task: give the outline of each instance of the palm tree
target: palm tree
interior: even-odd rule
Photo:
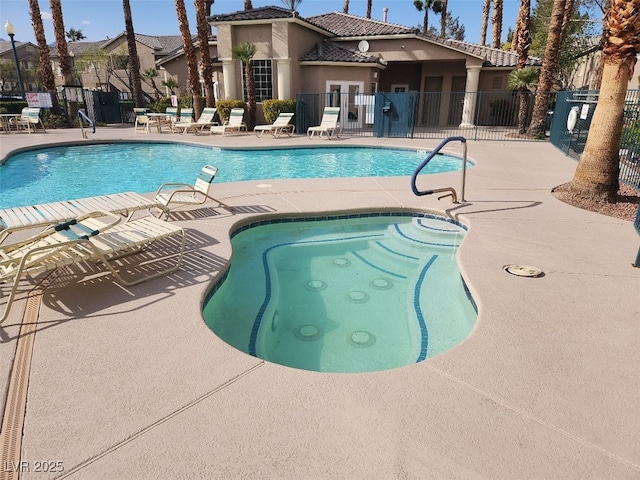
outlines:
[[[526,121],[530,95],[531,90],[535,87],[538,78],[539,70],[534,67],[527,67],[522,69],[518,69],[511,72],[508,79],[508,88],[518,92],[518,133],[523,134],[526,132]]]
[[[493,0],[494,8],[492,23],[493,24],[492,39],[492,48],[500,48],[501,46],[502,23],[503,11],[503,0]]]
[[[59,59],[60,70],[64,79],[64,85],[71,85],[73,82],[73,75],[71,65],[69,58],[64,26],[61,4],[60,0],[50,0],[50,5],[55,37],[56,39],[56,46]]]
[[[480,44],[484,47],[486,44],[486,37],[489,19],[491,0],[484,0],[483,7],[483,14],[481,28],[481,35]]]
[[[436,13],[441,13],[442,9],[442,0],[414,0],[413,4],[418,11],[422,12],[424,8],[423,27],[423,33],[427,34],[428,30],[428,13],[430,9]]]
[[[513,48],[518,54],[518,58],[517,69],[525,69],[528,58],[529,49],[531,44],[530,29],[531,0],[521,0],[516,27],[516,31],[513,37]]]
[[[65,33],[66,37],[69,41],[70,42],[77,42],[86,39],[86,37],[83,33],[82,30],[77,30],[73,28],[71,28]]]
[[[343,13],[348,14],[349,12],[349,0],[344,0],[343,7]]]
[[[612,0],[604,19],[603,72],[603,79],[597,105],[595,109],[585,147],[570,185],[569,192],[573,196],[587,199],[611,202],[615,201],[619,186],[619,152],[623,120],[624,107],[628,81],[631,77],[636,61],[636,56],[640,51],[640,0]]]
[[[175,79],[171,78],[166,79],[160,83],[168,89],[169,89],[171,95],[173,95],[176,88],[179,86]]]
[[[198,117],[203,109],[202,97],[200,93],[199,77],[196,59],[185,6],[184,0],[175,0],[176,9],[178,22],[183,42],[185,58],[187,66],[188,79],[189,85],[193,99],[194,112]],[[208,43],[205,45],[208,47]]]
[[[303,1],[301,0],[281,0],[282,4],[283,4],[292,12],[298,11],[297,10],[298,5]]]
[[[444,38],[446,37],[447,15],[447,8],[448,0],[441,0],[441,25],[440,38]]]
[[[257,50],[254,44],[246,42],[232,47],[232,54],[233,58],[240,59],[244,67],[247,97],[249,109],[249,116],[248,129],[252,130],[255,125],[256,119],[256,106],[255,83],[251,63],[252,58],[255,56]]]
[[[548,31],[547,41],[535,99],[533,110],[532,120],[527,133],[532,137],[538,137],[544,133],[544,127],[548,109],[549,95],[553,81],[553,77],[557,67],[562,39],[562,28],[566,3],[567,0],[554,0]]]
[[[156,69],[152,68],[147,68],[142,74],[142,76],[150,81],[154,90],[156,93],[156,98],[158,98],[161,94],[160,90],[159,90],[155,81],[155,77],[156,79],[158,77],[158,73]]]
[[[46,39],[41,14],[39,7],[38,0],[29,0],[30,12],[31,19],[34,30],[34,35],[37,42],[39,53],[40,74],[44,88],[51,92],[51,91],[55,91],[55,80],[49,56],[49,48]]]
[[[251,0],[244,0],[244,9],[245,11],[250,10],[254,9],[253,8]]]
[[[135,35],[132,19],[130,4],[130,0],[123,0],[123,6],[127,44],[129,57],[133,99],[135,107],[140,108],[144,106],[144,99],[142,91],[140,68],[140,63],[137,51]]]
[[[372,0],[367,0],[367,7],[366,14],[366,18],[370,19],[371,18],[372,8]]]
[[[207,13],[205,0],[195,0],[195,5],[197,25],[199,50],[200,56],[200,63],[202,67],[202,76],[204,81],[206,106],[211,107],[215,106],[215,100],[213,86],[213,71],[209,49],[208,40],[210,29],[207,19]]]

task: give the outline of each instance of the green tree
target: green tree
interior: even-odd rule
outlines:
[[[195,0],[195,4],[197,25],[200,62],[205,90],[206,106],[213,107],[215,104],[213,85],[213,71],[208,42],[210,29],[207,19],[208,11],[204,0]]]
[[[69,41],[70,42],[77,42],[86,39],[86,37],[83,33],[82,30],[77,30],[73,28],[71,28],[65,33],[66,37]]]
[[[101,88],[105,88],[109,83],[110,77],[112,73],[111,62],[109,55],[101,48],[91,48],[86,50],[79,56],[75,58],[76,68],[80,71],[92,71],[96,78],[96,87]]]
[[[64,79],[64,85],[69,85],[73,84],[73,74],[69,57],[67,44],[65,36],[65,32],[61,4],[60,0],[50,0],[50,4],[55,37],[56,39],[56,47],[58,55],[60,70]]]
[[[175,90],[179,85],[176,81],[176,80],[172,78],[168,78],[168,79],[161,82],[163,86],[164,86],[169,89],[169,90],[172,95],[175,94]]]
[[[30,14],[39,53],[40,73],[42,84],[48,91],[55,91],[55,79],[50,60],[50,51],[47,43],[40,9],[39,8],[38,0],[29,0]]]
[[[596,26],[600,23],[591,17],[593,11],[591,0],[579,0],[575,2],[569,0],[565,5],[561,30],[562,34],[556,69],[553,73],[553,82],[560,88],[570,88],[569,82],[572,74],[581,58],[595,50],[593,46],[593,38],[597,36]],[[531,40],[530,55],[539,57],[543,57],[547,43],[548,31],[553,4],[553,0],[538,0],[532,9],[530,30]]]
[[[200,93],[200,89],[198,68],[188,21],[185,4],[183,0],[175,0],[176,10],[179,28],[183,41],[184,53],[187,66],[188,82],[193,100],[194,112],[197,118],[201,114],[203,107],[202,97]]]
[[[542,66],[540,73],[538,85],[538,91],[535,100],[533,110],[532,120],[527,133],[532,137],[537,137],[544,134],[544,126],[549,105],[549,93],[553,85],[553,80],[557,65],[562,41],[562,29],[565,12],[566,2],[571,0],[554,0],[554,2],[548,29],[548,39],[545,49]]]
[[[140,63],[138,55],[130,5],[130,0],[123,0],[123,7],[128,54],[129,56],[131,89],[135,107],[140,108],[144,106],[144,101],[141,78],[140,67]]]
[[[459,17],[452,18],[451,14],[448,12],[445,14],[446,24],[445,38],[453,39],[455,40],[464,41],[465,37],[465,26],[460,24]],[[441,33],[433,26],[429,26],[429,33],[434,36],[437,36]]]
[[[241,44],[237,45],[232,48],[232,54],[233,58],[241,60],[244,68],[248,107],[249,105],[249,116],[248,129],[252,130],[255,125],[256,119],[256,106],[255,83],[251,62],[257,51],[255,45],[246,42]]]
[[[518,92],[518,132],[523,135],[526,131],[526,120],[529,102],[530,93],[535,87],[537,83],[539,71],[536,67],[527,67],[522,69],[518,69],[511,72],[508,79],[508,88]]]
[[[416,9],[420,12],[424,11],[422,30],[423,33],[429,33],[429,26],[428,17],[429,11],[433,11],[435,13],[442,13],[442,0],[414,0],[413,4]]]
[[[623,123],[623,117],[627,87],[636,63],[636,57],[640,52],[640,0],[611,0],[610,7],[605,16],[604,23],[603,66],[603,77],[598,101],[592,120],[585,147],[570,185],[569,192],[574,197],[605,202],[615,202],[619,188],[619,152]]]
[[[161,95],[161,93],[156,84],[155,79],[156,78],[158,77],[158,73],[156,69],[152,68],[147,68],[142,74],[143,77],[147,79],[151,82],[152,87],[156,93],[156,101]]]

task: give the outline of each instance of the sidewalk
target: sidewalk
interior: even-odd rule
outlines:
[[[19,303],[0,331],[0,372],[4,396],[18,341],[33,341],[21,458],[31,468],[19,478],[128,479],[187,478],[272,479],[635,479],[640,478],[640,334],[640,269],[631,267],[640,241],[631,223],[567,206],[550,195],[551,187],[571,180],[576,163],[547,143],[469,142],[468,157],[478,164],[468,171],[465,205],[412,195],[408,177],[270,181],[214,184],[214,196],[246,213],[225,214],[223,210],[201,209],[202,218],[173,217],[189,231],[184,268],[169,276],[124,289],[105,276],[84,277],[65,270],[43,293],[34,335],[19,336],[22,309]],[[277,214],[387,207],[439,210],[470,226],[458,255],[461,270],[480,310],[475,329],[465,342],[443,355],[401,369],[363,374],[331,374],[295,370],[251,357],[227,345],[205,326],[200,313],[202,298],[231,255],[228,233],[239,222],[266,212]],[[255,136],[134,135],[132,128],[98,128],[93,140],[170,140],[231,147],[378,145],[432,149],[439,141],[365,138],[310,141],[305,137],[275,139]],[[0,159],[13,149],[41,143],[82,142],[80,131],[50,131],[46,134],[0,134]],[[535,265],[545,273],[541,278],[514,277],[501,269],[506,264]],[[425,187],[460,186],[460,172],[421,177]],[[63,473],[35,473],[35,461],[63,462]],[[459,154],[457,144],[446,150]]]

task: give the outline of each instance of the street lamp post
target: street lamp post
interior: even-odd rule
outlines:
[[[17,76],[20,90],[22,98],[25,99],[26,97],[20,69],[19,62],[15,45],[14,37],[15,33],[15,29],[13,25],[7,20],[4,27],[7,34],[9,35],[11,42],[15,64],[17,72]]]

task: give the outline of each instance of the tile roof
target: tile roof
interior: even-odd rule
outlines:
[[[310,62],[314,61],[333,62],[359,63],[378,64],[384,65],[386,64],[379,56],[372,54],[364,53],[354,49],[348,48],[331,41],[325,41],[320,43],[309,52],[300,58],[300,62]]]
[[[517,66],[518,56],[515,52],[479,45],[467,42],[450,39],[443,39],[429,35],[420,34],[419,36],[428,39],[429,41],[451,47],[477,57],[484,59],[484,66],[503,67],[513,67]],[[527,65],[532,66],[542,66],[542,59],[535,57],[529,57],[527,61]]]
[[[409,34],[417,33],[417,29],[395,24],[383,22],[353,15],[335,12],[325,14],[306,18],[308,22],[326,30],[340,37],[367,36]]]
[[[225,14],[213,15],[208,19],[217,22],[245,21],[256,20],[285,19],[293,17],[300,18],[297,12],[292,12],[291,10],[275,6],[266,6],[247,10],[243,10]]]

